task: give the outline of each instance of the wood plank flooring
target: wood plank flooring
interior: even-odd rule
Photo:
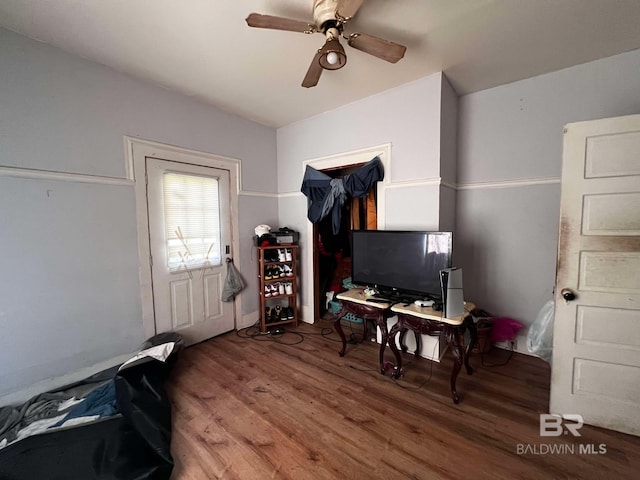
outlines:
[[[640,438],[588,426],[581,428],[581,436],[543,437],[539,436],[539,414],[548,412],[550,367],[542,360],[516,353],[505,366],[481,366],[479,354],[470,359],[476,371],[470,376],[462,369],[457,384],[462,403],[453,405],[448,385],[452,359],[450,351],[440,364],[407,354],[404,358],[406,375],[397,382],[377,372],[378,344],[368,342],[348,346],[345,357],[339,357],[338,334],[321,335],[321,328],[331,326],[327,321],[314,325],[303,324],[295,330],[302,334],[287,333],[279,337],[261,336],[252,339],[229,333],[184,350],[166,386],[173,405],[173,431],[172,450],[176,464],[172,480],[237,479],[461,479],[636,479],[640,468]],[[509,352],[495,349],[483,358],[486,363],[501,363]],[[580,444],[594,445],[596,452],[603,444],[606,454],[588,454],[580,451]],[[385,359],[393,360],[388,348]]]

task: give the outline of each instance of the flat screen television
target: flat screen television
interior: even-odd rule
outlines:
[[[452,232],[368,230],[352,230],[352,280],[353,284],[376,288],[383,298],[433,299],[438,301],[441,297],[440,270],[451,267],[452,247]]]

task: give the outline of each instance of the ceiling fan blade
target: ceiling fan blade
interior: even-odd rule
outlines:
[[[405,46],[366,34],[358,33],[354,33],[349,36],[348,40],[348,44],[354,48],[392,63],[395,63],[401,59],[404,55],[406,50]]]
[[[343,17],[348,18],[353,17],[358,11],[364,2],[364,0],[338,0],[337,13]]]
[[[303,33],[312,33],[317,31],[315,26],[306,22],[282,17],[261,14],[255,13],[251,13],[246,19],[248,26],[252,27],[273,29],[298,32]]]
[[[302,83],[302,87],[308,88],[316,86],[320,78],[323,69],[320,64],[319,61],[322,51],[318,50],[315,55],[308,70]]]

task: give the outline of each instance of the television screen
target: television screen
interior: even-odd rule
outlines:
[[[452,232],[356,230],[352,233],[352,282],[357,285],[367,286],[376,288],[382,296],[411,296],[417,298],[430,298],[437,299],[441,298],[440,270],[451,267],[452,241]]]

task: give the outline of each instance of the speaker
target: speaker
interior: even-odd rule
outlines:
[[[464,301],[463,292],[462,269],[456,267],[447,269],[440,270],[440,278],[442,295],[443,315],[446,318],[452,318],[464,314]]]

